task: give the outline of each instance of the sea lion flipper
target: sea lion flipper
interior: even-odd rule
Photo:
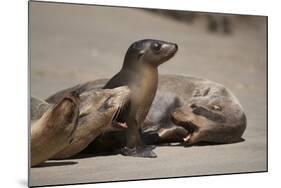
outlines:
[[[140,146],[132,148],[125,147],[121,149],[121,154],[125,156],[141,157],[148,158],[156,158],[157,156],[152,150],[156,147],[154,146],[145,146],[139,147]]]

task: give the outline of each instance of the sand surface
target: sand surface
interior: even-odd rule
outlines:
[[[30,9],[31,85],[31,94],[39,97],[45,98],[57,91],[79,83],[100,78],[108,78],[120,70],[127,47],[134,41],[145,38],[153,38],[167,40],[178,44],[179,50],[175,57],[165,64],[161,65],[159,72],[163,74],[169,74],[192,75],[209,79],[223,84],[237,96],[245,110],[248,123],[243,137],[246,141],[238,143],[225,145],[196,146],[185,148],[181,146],[160,146],[155,149],[159,158],[151,159],[125,157],[120,155],[96,156],[58,161],[47,161],[44,167],[32,168],[30,172],[30,185],[34,186],[39,185],[62,184],[138,179],[213,174],[244,172],[263,171],[267,170],[267,146],[266,137],[267,133],[266,100],[266,18],[262,17],[231,17],[233,29],[232,35],[223,35],[219,33],[209,33],[206,29],[206,19],[202,16],[195,20],[194,24],[188,24],[142,10],[73,5],[37,3],[33,2]]]

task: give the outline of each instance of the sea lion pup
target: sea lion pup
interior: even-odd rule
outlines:
[[[122,111],[118,117],[119,121],[127,123],[128,128],[126,131],[126,147],[122,148],[122,154],[127,156],[144,157],[156,157],[156,154],[153,152],[151,147],[145,146],[141,139],[140,132],[144,121],[152,103],[157,90],[158,80],[158,66],[173,57],[177,50],[178,49],[177,44],[151,39],[146,39],[144,40],[136,41],[129,47],[125,56],[122,68],[118,73],[109,80],[103,88],[109,88],[109,89],[121,86],[128,86],[131,91],[129,102],[126,108]]]
[[[57,104],[51,105],[44,101],[35,97],[31,97],[31,167],[38,165],[47,160],[68,145],[71,141],[74,133],[77,126],[77,121],[79,112],[78,108],[79,102],[79,96],[75,93],[70,93],[64,96]]]
[[[113,123],[126,102],[129,97],[130,91],[127,86],[125,86],[112,89],[92,89],[84,92],[80,94],[80,103],[79,108],[80,110],[78,124],[77,128],[73,136],[72,142],[57,153],[51,159],[63,159],[71,157],[77,154],[85,148],[98,136],[104,132],[109,131],[113,131],[126,128],[123,123]],[[115,125],[114,127],[111,125]]]

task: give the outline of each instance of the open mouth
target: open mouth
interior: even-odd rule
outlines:
[[[113,128],[122,129],[124,129],[128,128],[127,123],[124,121],[117,119],[116,119],[112,121],[112,124]]]
[[[197,130],[197,126],[190,121],[186,121],[184,122],[179,124],[179,126],[180,126],[186,129],[187,131],[188,129],[188,133],[183,139],[184,142],[187,143],[191,137],[193,133]]]
[[[182,138],[185,143],[187,143],[191,137],[194,132],[198,129],[196,125],[190,121],[185,121],[179,120],[172,116],[171,117],[171,118],[173,122],[174,123],[179,126],[182,127],[187,130],[188,134],[187,134]]]

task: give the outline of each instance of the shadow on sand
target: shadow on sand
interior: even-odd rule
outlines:
[[[48,167],[61,166],[70,165],[74,165],[78,164],[78,162],[70,161],[47,161],[42,164],[38,165],[34,167],[31,168],[37,168]]]
[[[153,148],[160,147],[200,147],[205,146],[222,145],[228,145],[243,142],[246,140],[242,138],[241,139],[235,142],[229,143],[216,143],[206,142],[202,142],[195,144],[191,145],[187,145],[183,143],[176,142],[172,143],[162,143],[155,145],[151,145],[155,147]],[[119,147],[118,149],[117,149],[113,151],[104,151],[94,152],[92,153],[88,151],[84,153],[81,153],[70,158],[68,159],[79,159],[95,157],[104,156],[109,156],[121,154],[120,149]]]

